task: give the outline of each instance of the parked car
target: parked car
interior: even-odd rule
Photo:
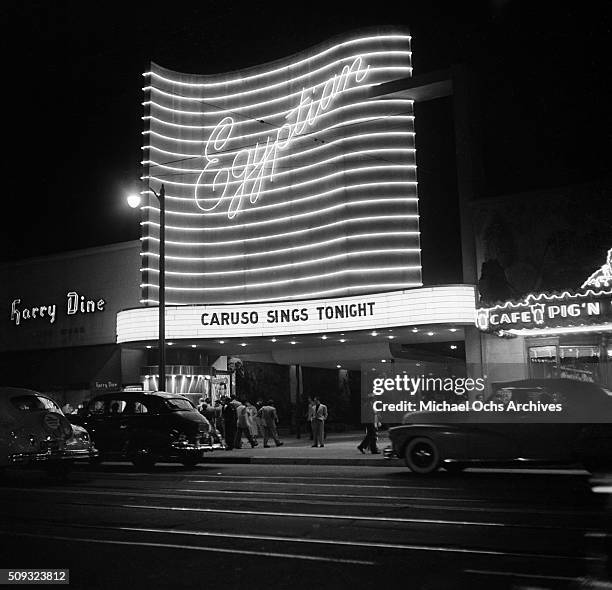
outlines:
[[[213,450],[210,423],[196,408],[190,400],[180,395],[161,392],[150,393],[138,392],[119,392],[99,395],[91,400],[83,413],[68,415],[71,422],[86,427],[100,453],[97,460],[120,459],[131,460],[138,468],[151,468],[157,461],[178,461],[187,466],[193,466],[202,461],[205,453]]]
[[[411,413],[404,416],[403,425],[389,428],[389,437],[392,444],[384,450],[384,458],[401,457],[411,471],[420,474],[433,473],[441,467],[450,472],[458,472],[469,466],[527,463],[554,464],[582,463],[587,469],[593,471],[612,464],[612,393],[599,385],[567,379],[533,379],[500,384],[489,400],[502,400],[505,404],[511,400],[522,402],[526,400],[561,401],[576,421],[557,422],[553,413],[540,420],[527,412],[504,413],[504,422],[486,421],[496,419],[483,413],[474,412],[459,419],[457,414],[430,412]],[[598,417],[599,423],[587,423],[588,415]]]
[[[8,387],[0,387],[0,467],[15,466],[42,466],[52,472],[66,472],[74,460],[95,458],[97,452],[85,428],[71,425],[55,401],[43,394],[27,389]]]

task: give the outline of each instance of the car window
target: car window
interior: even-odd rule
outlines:
[[[108,403],[108,412],[112,415],[123,413],[126,408],[127,404],[125,400],[117,399],[111,399]]]
[[[103,414],[104,412],[104,400],[95,400],[90,403],[90,412],[93,414]]]
[[[189,400],[180,398],[173,398],[169,399],[165,399],[164,404],[168,409],[172,411],[187,410],[194,410],[195,408]]]
[[[51,400],[45,397],[33,395],[22,395],[11,398],[11,404],[17,409],[21,411],[30,412],[46,410],[60,412],[60,408]]]
[[[139,401],[135,401],[133,412],[136,414],[140,414],[146,413],[150,412],[146,405]]]

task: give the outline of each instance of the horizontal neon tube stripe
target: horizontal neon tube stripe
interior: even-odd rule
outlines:
[[[290,232],[271,234],[263,236],[250,237],[232,240],[209,242],[201,242],[200,245],[209,245],[213,246],[220,245],[225,245],[264,240],[277,239],[281,237],[288,237],[303,233],[309,233],[337,226],[341,226],[348,223],[381,221],[386,220],[415,219],[414,214],[395,214],[391,215],[385,215],[371,216],[352,218],[347,218],[319,226],[315,226],[302,229],[294,229]],[[196,232],[201,231],[209,231],[208,229],[196,228],[185,228],[178,226],[165,225],[165,229]],[[150,221],[143,221],[140,225],[149,225],[158,228],[160,227],[158,223]],[[158,239],[148,235],[147,239],[158,241]],[[415,231],[412,235],[416,235]],[[167,240],[166,243],[171,243]]]
[[[327,141],[323,144],[297,152],[278,157],[277,161],[289,158],[296,158],[315,151],[328,149],[336,144],[360,139],[371,138],[385,135],[387,139],[399,136],[415,136],[415,131],[387,131],[379,132],[362,133],[358,133],[354,135],[349,135],[332,140]],[[174,152],[160,148],[161,147],[150,145],[143,145],[141,148],[142,151],[150,150],[165,154],[182,159],[199,158],[203,157],[202,152],[194,153]],[[225,155],[235,155],[245,147],[234,150],[229,150],[221,152]],[[252,146],[244,146],[247,147],[254,147],[254,143]],[[415,150],[415,148],[409,148]]]
[[[400,254],[415,253],[407,248],[388,248],[386,249],[364,250],[353,252],[344,252],[340,254],[302,261],[269,266],[243,269],[225,271],[191,272],[165,271],[165,275],[178,276],[191,276],[195,277],[216,276],[221,276],[247,274],[283,269],[288,269],[296,267],[318,264],[328,261],[358,256],[363,256],[383,254]],[[143,272],[159,273],[158,269],[145,267],[140,269]],[[421,265],[413,267],[416,269]]]
[[[249,76],[227,79],[217,82],[186,82],[177,78],[168,78],[152,70],[142,73],[143,77],[149,77],[174,85],[195,88],[213,88],[221,86],[227,86],[234,83],[244,85],[246,82],[279,73],[284,73],[289,69],[295,68],[312,62],[332,52],[348,46],[360,43],[368,43],[369,41],[394,40],[409,42],[412,37],[400,35],[381,35],[361,38],[339,44],[312,56],[289,64],[285,66]],[[334,67],[344,61],[353,60],[360,56],[368,56],[398,53],[410,55],[413,53],[409,50],[390,50],[382,52],[361,52],[347,56],[337,60],[329,62],[321,68],[311,70],[314,75],[328,68]],[[305,76],[297,77],[289,78],[292,82]],[[179,76],[184,74],[176,72]]]
[[[165,259],[187,262],[201,262],[210,261],[233,260],[244,258],[248,258],[278,255],[286,253],[319,248],[347,240],[364,240],[382,237],[399,237],[414,236],[415,232],[400,231],[402,232],[373,232],[343,236],[318,242],[312,242],[286,248],[256,252],[251,251],[243,253],[218,256],[198,257],[183,257],[166,255]],[[186,243],[170,242],[166,239],[166,244],[174,244],[184,246],[191,246],[208,245],[205,243]],[[142,257],[159,258],[159,254],[154,252],[147,251],[139,253]],[[159,238],[147,237],[142,237],[141,241],[149,240],[159,242]],[[408,248],[407,250],[411,252],[420,252],[422,248]]]
[[[396,267],[362,268],[352,269],[345,269],[322,274],[298,277],[287,279],[257,283],[244,283],[239,285],[215,287],[173,287],[167,283],[165,288],[170,291],[185,292],[211,292],[237,290],[258,288],[290,284],[298,282],[311,281],[315,280],[319,281],[326,278],[342,276],[349,274],[377,274],[391,272],[420,270],[421,266],[398,266]],[[159,286],[154,284],[141,284],[140,286],[158,290]]]
[[[371,41],[379,42],[385,40],[410,41],[411,36],[398,34],[396,35],[378,35],[358,38],[337,44],[327,49],[308,57],[288,64],[283,66],[248,76],[240,76],[235,79],[231,79],[227,80],[225,75],[223,81],[204,83],[202,87],[213,87],[236,83],[243,84],[248,81],[257,79],[266,76],[270,76],[299,66],[311,62],[340,49],[348,46]],[[189,83],[174,79],[166,78],[155,72],[151,71],[142,73],[143,77],[155,77],[171,84],[178,84],[189,85]]]
[[[366,292],[374,290],[397,289],[407,289],[420,287],[424,286],[422,282],[395,282],[393,283],[380,283],[329,289],[291,295],[283,296],[282,300],[297,300],[313,298],[322,296],[355,291]],[[273,297],[231,301],[231,303],[256,303],[274,301],[279,301],[279,296]],[[159,304],[158,300],[152,299],[141,299],[141,303],[150,303]],[[165,305],[184,305],[184,303],[167,301]]]

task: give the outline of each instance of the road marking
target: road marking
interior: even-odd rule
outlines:
[[[374,561],[346,559],[273,552],[206,547],[195,546],[164,543],[142,542],[99,539],[94,539],[30,533],[9,531],[0,531],[0,534],[67,541],[120,545],[164,548],[179,549],[217,553],[223,553],[292,559],[312,561],[316,561],[357,565],[376,565]]]
[[[328,497],[335,498],[375,499],[407,501],[407,500],[434,501],[469,502],[477,502],[481,503],[488,502],[485,500],[452,498],[422,497],[392,496],[367,495],[349,494],[340,493],[336,494],[286,492],[282,491],[274,493],[283,496],[311,497],[320,498]],[[268,496],[274,492],[262,491],[222,490],[208,490],[185,488],[163,488],[177,492],[207,494],[234,494],[255,495]]]
[[[599,511],[556,510],[533,508],[534,509],[516,508],[460,506],[453,506],[418,504],[406,504],[404,508],[412,508],[453,511],[460,511],[496,513],[512,513],[540,515],[545,514],[565,516],[600,517],[603,512]],[[131,496],[173,499],[193,499],[193,496],[175,494],[143,492],[131,489],[126,491],[100,490],[85,489],[81,488],[76,489],[60,488],[31,488],[3,487],[0,491],[5,490],[32,493],[44,493],[53,492],[54,496],[59,493],[85,495],[116,496]],[[432,500],[447,502],[486,502],[486,500],[476,500],[457,498],[436,498]],[[198,494],[216,493],[220,494],[237,493],[246,493],[224,490],[212,490],[208,492],[204,490],[197,490]],[[405,497],[399,499],[407,501],[427,501],[433,498],[421,497]],[[283,496],[286,492],[278,492]],[[271,501],[279,502],[277,498]],[[250,498],[244,498],[247,502]],[[256,492],[264,494],[266,492]],[[565,529],[566,527],[558,527]]]
[[[149,510],[158,510],[184,512],[199,512],[238,515],[261,516],[339,520],[350,520],[376,522],[383,522],[461,526],[470,526],[504,528],[525,528],[532,529],[536,528],[562,530],[568,530],[567,527],[557,527],[545,525],[519,524],[498,522],[464,521],[433,519],[426,519],[391,517],[329,514],[312,513],[259,511],[247,510],[165,506],[152,506],[123,504],[122,507]]]
[[[215,483],[224,485],[227,484],[255,484],[274,485],[295,486],[320,487],[347,487],[363,489],[365,488],[386,489],[402,489],[435,490],[433,491],[445,490],[450,492],[454,492],[454,489],[446,487],[420,487],[416,488],[408,486],[375,485],[359,484],[328,484],[285,482],[276,482],[249,480],[243,481],[221,481],[215,482],[211,480],[192,480],[188,483],[207,483],[205,484]]]
[[[537,579],[557,580],[564,581],[577,581],[581,579],[577,577],[557,576],[552,576],[540,574],[535,574],[514,572],[491,570],[465,569],[463,572],[481,575],[492,575],[514,577],[521,577]]]

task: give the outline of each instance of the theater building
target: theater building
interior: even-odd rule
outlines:
[[[410,34],[399,29],[375,29],[343,36],[281,60],[227,74],[201,75],[173,72],[153,63],[144,76],[143,180],[140,241],[3,265],[0,299],[4,310],[1,349],[5,380],[11,384],[32,386],[76,402],[100,390],[131,386],[215,397],[222,387],[256,397],[273,396],[285,417],[303,394],[320,394],[338,414],[358,416],[359,368],[364,361],[431,360],[481,363],[474,344],[475,281],[466,273],[462,284],[423,285],[413,102],[450,94],[448,80],[412,82]],[[160,380],[157,362],[161,222],[165,231],[165,276],[167,364],[166,376]],[[163,185],[165,190],[163,220],[157,195]]]

